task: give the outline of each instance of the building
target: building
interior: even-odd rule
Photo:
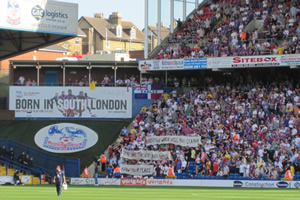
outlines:
[[[77,37],[73,38],[69,40],[64,41],[57,44],[56,45],[58,46],[66,49],[69,50],[68,55],[69,56],[82,55],[82,38],[85,38],[86,36],[84,32],[79,28],[78,27],[78,32]]]
[[[80,29],[84,32],[87,37],[83,38],[82,51],[83,54],[95,54],[104,51],[125,50],[129,51],[136,50],[143,50],[144,44],[144,36],[143,32],[138,29],[132,22],[122,21],[122,17],[121,17],[119,12],[113,12],[109,17],[109,19],[105,19],[103,13],[97,13],[92,17],[81,17],[78,24]]]
[[[150,53],[158,44],[158,27],[156,26],[150,26],[149,24],[148,29],[148,47]],[[169,35],[170,31],[166,26],[165,28],[163,23],[161,23],[161,41],[162,41]]]
[[[9,60],[55,60],[58,58],[62,57],[66,57],[70,51],[64,48],[60,47],[56,45],[53,45],[46,47],[36,50],[25,53],[24,53],[20,55],[3,60],[0,61],[0,78],[8,75],[9,73]]]

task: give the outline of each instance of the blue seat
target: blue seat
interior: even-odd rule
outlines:
[[[196,165],[196,164],[193,160],[192,162],[191,160],[190,165]]]

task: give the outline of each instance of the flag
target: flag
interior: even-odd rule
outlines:
[[[137,99],[159,99],[163,93],[163,87],[156,85],[138,85],[133,87],[136,100]]]
[[[90,90],[95,90],[97,82],[96,81],[92,81],[89,85]]]

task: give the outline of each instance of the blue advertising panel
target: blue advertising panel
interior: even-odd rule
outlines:
[[[194,58],[190,59],[184,59],[184,69],[206,69],[207,67],[207,58]]]

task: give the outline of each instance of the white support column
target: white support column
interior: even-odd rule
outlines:
[[[37,86],[40,86],[40,66],[35,67],[37,68]]]
[[[62,66],[63,72],[63,86],[65,86],[65,66],[64,65]]]
[[[198,0],[195,0],[195,9],[199,8],[198,7]]]
[[[186,21],[186,7],[187,3],[186,0],[183,0],[183,16],[182,21]]]
[[[157,35],[158,39],[158,45],[162,44],[161,43],[161,0],[157,0],[158,7],[157,8],[157,15],[158,13],[157,18],[157,23],[158,37]]]
[[[144,1],[145,5],[145,14],[144,19],[145,17],[144,28],[144,58],[147,59],[148,57],[148,0],[146,0]]]
[[[174,31],[174,0],[170,0],[170,32],[173,33]]]
[[[88,76],[89,82],[90,85],[91,81],[91,68],[90,65],[88,70],[89,74],[89,78]]]
[[[114,87],[116,87],[117,73],[117,66],[115,66],[114,69],[114,79],[115,79],[114,83]]]

